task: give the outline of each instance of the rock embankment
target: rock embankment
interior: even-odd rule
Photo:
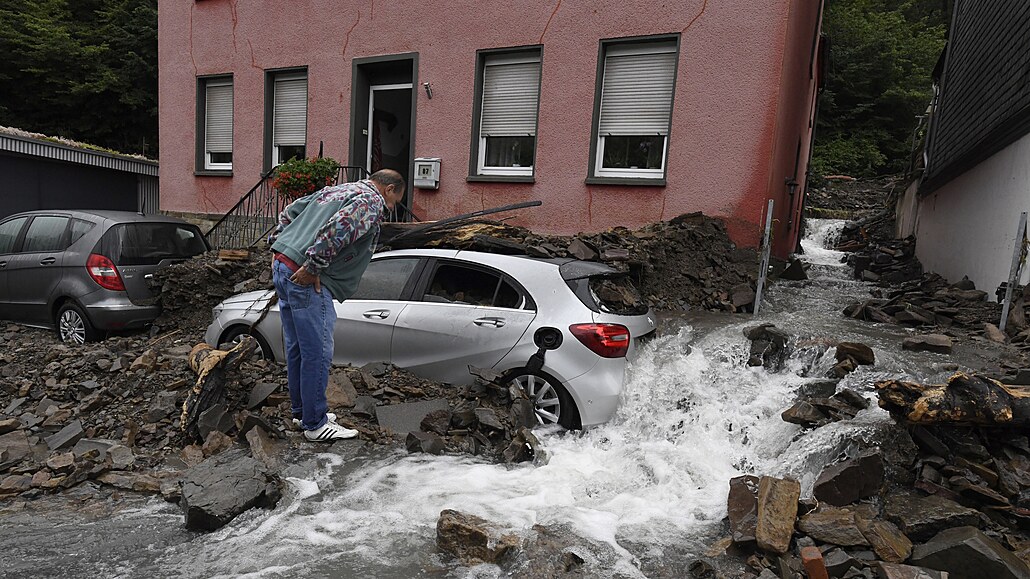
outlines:
[[[884,379],[873,386],[880,406],[898,421],[881,446],[855,440],[844,459],[824,467],[813,482],[811,496],[800,496],[798,481],[748,474],[731,480],[727,503],[729,536],[717,545],[745,558],[754,575],[794,577],[804,569],[809,577],[939,577],[942,570],[952,577],[1030,577],[1030,452],[1024,424],[1030,417],[1030,390],[1002,384],[986,377],[956,373],[946,385],[923,385]],[[814,348],[821,355],[833,346],[837,362],[824,381],[807,384],[797,403],[782,413],[783,420],[815,429],[836,421],[850,420],[868,407],[868,400],[860,393],[839,386],[837,380],[857,365],[875,365],[875,351],[861,344],[828,340],[799,340],[768,324],[744,330],[752,343],[750,365],[764,365],[768,372],[783,371],[782,360],[801,350]]]

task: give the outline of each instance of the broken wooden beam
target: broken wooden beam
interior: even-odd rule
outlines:
[[[890,412],[895,419],[914,424],[943,424],[1018,427],[1030,424],[1030,388],[1002,384],[996,380],[979,375],[960,373],[953,374],[946,384],[922,384],[897,380],[878,381],[875,386],[879,397],[879,405]]]
[[[197,380],[184,403],[181,418],[181,429],[195,438],[200,438],[198,421],[202,413],[213,405],[224,403],[226,399],[226,386],[231,372],[239,368],[242,362],[253,354],[257,346],[256,339],[248,335],[243,335],[238,343],[230,350],[219,350],[209,344],[201,343],[194,347],[188,357],[189,366],[198,376]]]

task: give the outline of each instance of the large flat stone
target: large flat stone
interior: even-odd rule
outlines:
[[[893,563],[901,563],[908,559],[912,551],[913,546],[910,540],[892,523],[878,519],[869,521],[860,518],[858,522],[860,530],[872,546],[880,559]]]
[[[949,572],[949,579],[1030,579],[1030,567],[1009,550],[974,527],[966,526],[947,529],[939,533],[925,544],[917,546],[913,551],[910,563],[914,565]]]
[[[468,565],[483,563],[497,563],[518,550],[520,543],[517,535],[503,532],[485,520],[475,516],[448,509],[441,512],[437,525],[437,545],[443,551],[450,554]]]
[[[382,406],[376,407],[376,417],[381,428],[390,430],[397,433],[419,432],[422,420],[432,411],[450,408],[448,402],[442,398],[431,400]]]
[[[79,457],[91,450],[97,450],[100,456],[104,456],[108,450],[120,442],[109,439],[91,439],[83,438],[76,442],[72,449],[73,456]]]
[[[0,462],[15,463],[20,461],[32,453],[32,449],[28,441],[27,435],[24,430],[17,430],[0,436],[0,455],[4,455],[4,459]]]
[[[877,493],[883,483],[884,471],[883,459],[879,449],[874,448],[862,452],[856,457],[828,467],[822,471],[815,483],[813,494],[818,500],[837,506],[844,506]]]
[[[756,540],[759,547],[768,552],[782,554],[788,551],[794,529],[800,495],[800,484],[796,480],[762,477],[759,484],[758,503],[758,519],[756,527]]]
[[[46,438],[46,443],[51,451],[68,447],[76,443],[84,435],[81,421],[77,420],[73,420],[58,432]]]
[[[947,336],[938,334],[932,334],[906,338],[903,340],[902,349],[919,352],[924,351],[939,353],[951,353],[953,346],[953,342],[951,338]]]
[[[886,562],[877,562],[882,579],[944,579],[948,576],[940,571],[925,568]]]
[[[896,524],[912,541],[925,541],[944,528],[959,526],[976,526],[980,520],[979,511],[964,507],[949,499],[935,495],[922,497],[907,493],[896,493],[888,496],[884,509],[885,517]]]
[[[850,510],[830,507],[825,507],[805,515],[799,519],[797,526],[801,532],[820,542],[843,546],[866,546],[870,544],[859,529],[854,512]]]
[[[731,479],[727,503],[728,516],[732,535],[732,540],[737,543],[754,542],[757,524],[758,494],[759,478],[751,475],[746,475]]]
[[[203,531],[210,531],[221,527],[243,512],[255,506],[270,508],[276,504],[281,495],[281,482],[278,476],[270,472],[259,460],[247,455],[241,450],[230,450],[209,458],[187,471],[182,482],[182,498],[180,503],[185,513],[185,521],[188,528]]]

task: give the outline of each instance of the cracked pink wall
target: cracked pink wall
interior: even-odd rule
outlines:
[[[725,218],[737,243],[757,245],[766,198],[777,198],[777,254],[789,252],[796,237],[782,180],[793,173],[796,141],[804,141],[800,174],[804,174],[814,90],[809,74],[810,46],[817,29],[820,0],[740,0],[668,2],[653,0],[585,2],[470,0],[465,1],[352,3],[311,0],[302,2],[217,0],[183,1],[160,0],[159,9],[161,172],[162,207],[171,211],[218,213],[228,209],[259,180],[263,159],[264,70],[307,65],[309,74],[308,151],[315,152],[323,140],[326,155],[343,160],[349,157],[351,59],[408,52],[419,52],[418,82],[432,82],[433,99],[419,89],[414,155],[443,158],[439,191],[415,190],[414,209],[424,219],[438,219],[459,213],[531,199],[542,199],[545,206],[522,212],[513,222],[545,232],[599,231],[616,225],[635,226],[697,210]],[[599,39],[682,32],[665,188],[586,184]],[[543,57],[535,183],[467,183],[477,49],[543,44]],[[195,100],[197,75],[234,74],[234,177],[195,177]]]

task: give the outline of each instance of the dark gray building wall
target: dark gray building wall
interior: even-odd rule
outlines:
[[[128,172],[11,154],[0,153],[0,174],[5,176],[0,182],[0,218],[23,211],[39,209],[100,209],[138,211],[140,198],[139,176]]]
[[[942,91],[931,129],[928,165],[921,192],[926,193],[941,186],[1030,132],[1030,3],[1026,0],[957,0],[942,82]]]

